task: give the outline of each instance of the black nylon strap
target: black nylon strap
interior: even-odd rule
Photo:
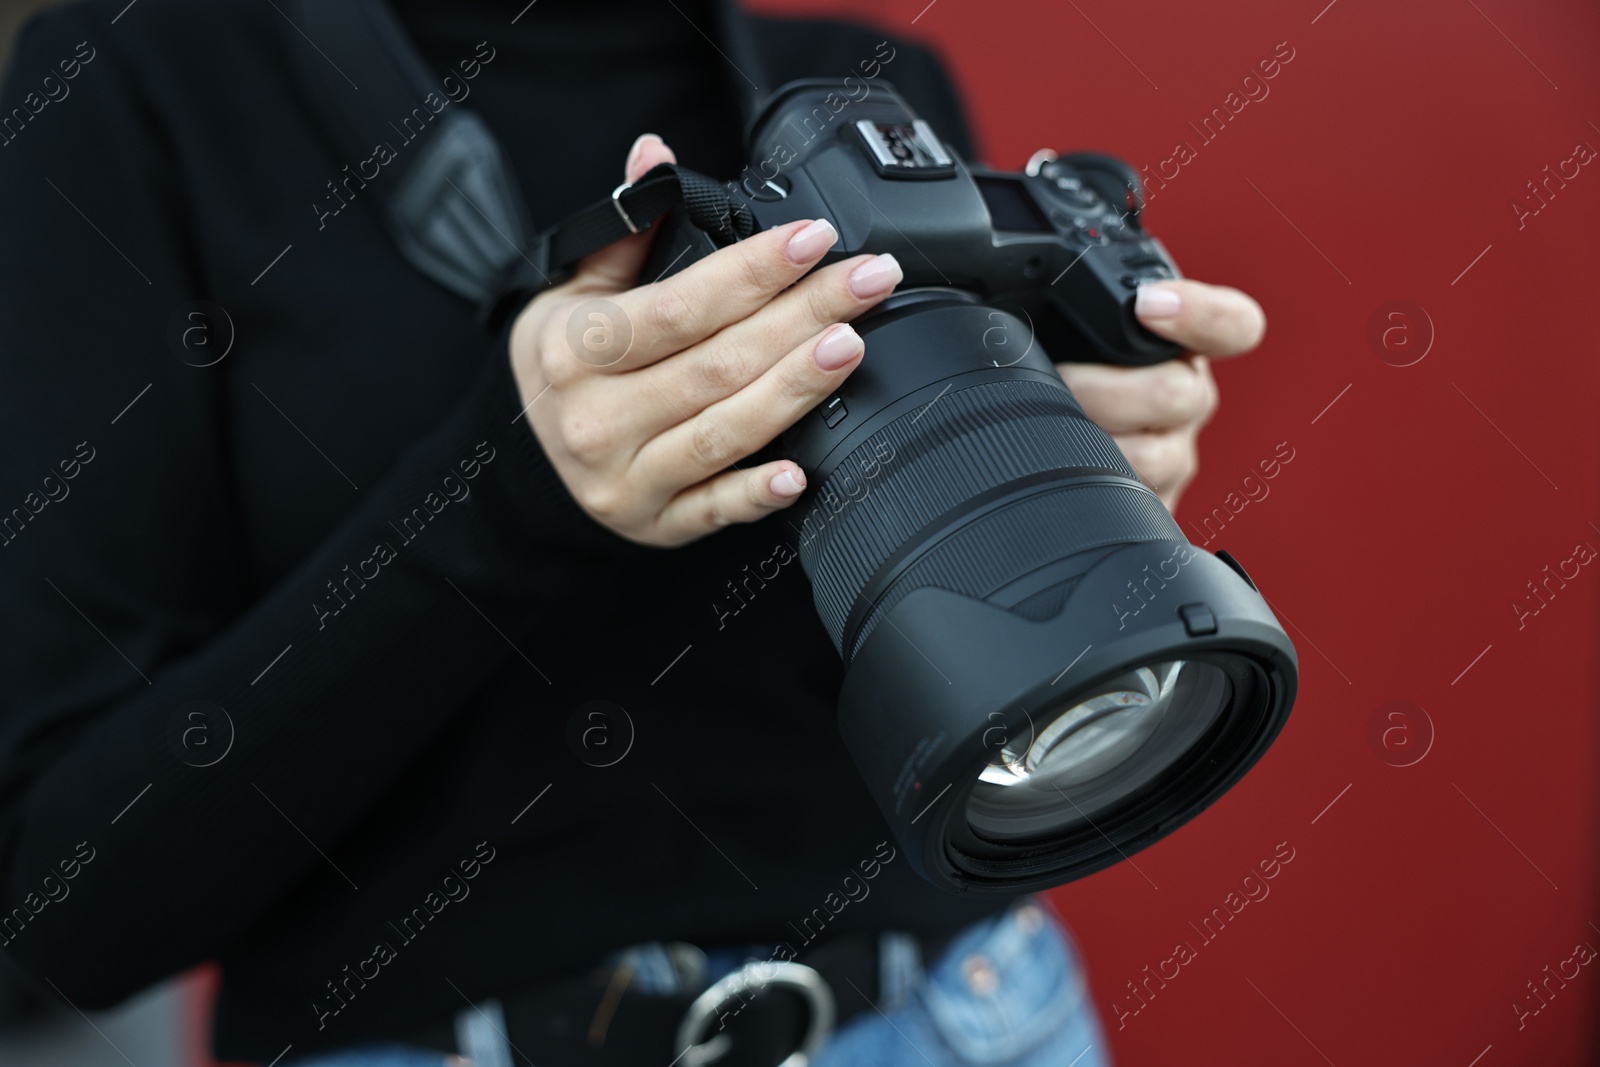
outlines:
[[[676,164],[660,164],[612,197],[594,202],[542,233],[536,240],[536,256],[513,262],[495,293],[484,305],[482,317],[488,330],[496,333],[508,317],[538,292],[564,281],[581,259],[635,232],[644,232],[659,218],[680,205],[694,225],[707,232],[718,246],[726,246],[753,234],[756,223],[748,204],[728,185]]]
[[[328,210],[316,203],[320,223],[343,210],[343,199],[361,190],[362,205],[375,209],[401,254],[420,272],[476,305],[488,298],[511,263],[519,259],[531,228],[518,184],[492,132],[473,111],[448,99],[386,0],[285,0],[291,16],[282,27],[293,74],[310,110],[344,168],[329,184]]]
[[[676,164],[660,164],[619,194],[616,200],[601,200],[569,217],[543,235],[550,243],[550,263],[560,269],[572,267],[578,260],[634,232],[623,217],[624,211],[636,230],[643,231],[659,217],[682,203],[693,222],[708,232],[720,247],[730,244],[753,233],[754,220],[747,205],[725,185]]]

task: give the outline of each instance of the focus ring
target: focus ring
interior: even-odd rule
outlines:
[[[881,568],[927,532],[930,524],[998,486],[1055,469],[1086,467],[1118,472],[1133,482],[1135,474],[1105,432],[1087,420],[1066,387],[1035,380],[992,379],[941,395],[934,403],[899,417],[859,444],[818,487],[799,517],[799,556],[812,583],[816,607],[836,647],[842,649],[844,626],[858,597]],[[1049,535],[1054,559],[1060,557],[1068,539],[1064,532]],[[1128,489],[1147,497],[1135,484]]]

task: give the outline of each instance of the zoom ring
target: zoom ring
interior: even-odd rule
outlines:
[[[994,488],[1047,472],[1087,468],[1119,474],[1131,480],[1125,491],[1153,504],[1162,521],[1140,514],[1144,504],[1116,506],[1102,519],[1126,537],[1182,537],[1173,521],[1150,495],[1134,483],[1135,474],[1107,435],[1086,419],[1065,387],[1032,379],[992,379],[941,395],[933,404],[904,414],[858,445],[820,485],[799,518],[801,562],[812,583],[816,607],[836,647],[843,651],[843,630],[858,597],[885,564],[905,556],[931,524]],[[1039,538],[1052,559],[1069,553],[1076,536],[1068,526],[1057,530],[1023,523],[1005,537]],[[989,590],[956,588],[957,592],[982,595]],[[997,533],[1011,525],[1006,520],[995,527]]]

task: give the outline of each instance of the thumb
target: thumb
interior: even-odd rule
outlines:
[[[654,232],[647,232],[622,239],[580,261],[569,284],[578,292],[596,291],[617,292],[634,286],[649,249]],[[636,139],[626,159],[624,170],[626,182],[634,182],[660,163],[676,163],[676,156],[657,134],[647,133]]]

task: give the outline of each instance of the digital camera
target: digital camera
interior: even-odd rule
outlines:
[[[1138,285],[1179,276],[1163,245],[1142,229],[1140,184],[1133,169],[1107,155],[1038,153],[1023,173],[987,170],[964,161],[889,88],[846,101],[828,81],[785,85],[765,104],[750,132],[751,159],[729,201],[749,233],[805,218],[829,218],[840,237],[822,264],[864,253],[894,253],[905,272],[900,289],[855,323],[868,354],[840,389],[775,444],[808,473],[808,494],[788,514],[821,619],[848,668],[838,711],[843,740],[913,865],[925,878],[952,891],[1014,893],[1060,884],[1125,858],[1191,819],[1240,779],[1282,729],[1295,695],[1298,665],[1292,644],[1238,562],[1194,547],[1106,434],[1083,414],[1051,358],[1150,365],[1181,353],[1137,323],[1131,308]],[[662,218],[645,277],[678,271],[726,243],[679,209]]]

